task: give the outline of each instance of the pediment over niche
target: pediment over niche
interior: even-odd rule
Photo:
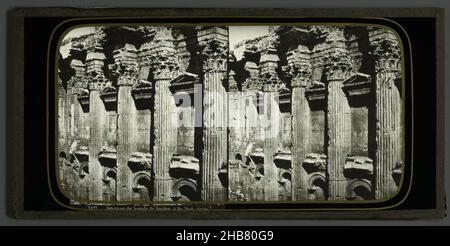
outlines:
[[[133,86],[132,91],[132,95],[135,100],[140,101],[138,100],[150,99],[151,97],[153,86],[151,82],[143,80],[140,80],[138,83]]]
[[[174,93],[181,92],[185,92],[191,94],[193,94],[195,89],[194,85],[199,84],[200,84],[199,76],[195,74],[187,72],[185,72],[180,75],[174,79],[170,82],[170,90]]]
[[[325,84],[321,82],[317,81],[312,81],[308,86],[305,92],[305,95],[309,101],[322,100],[326,99],[325,98],[326,90]]]
[[[105,104],[112,103],[118,102],[117,101],[117,89],[111,85],[108,85],[102,90],[100,96],[102,100],[103,100]]]
[[[352,96],[365,95],[370,93],[371,89],[372,80],[371,76],[363,73],[355,73],[343,82],[343,89],[347,96]]]

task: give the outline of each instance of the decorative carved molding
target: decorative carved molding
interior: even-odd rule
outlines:
[[[330,82],[338,80],[339,81],[343,80],[347,78],[351,75],[352,68],[352,64],[350,56],[347,52],[339,52],[335,54],[328,56],[324,59],[324,70],[327,78],[327,82]]]
[[[201,50],[201,54],[203,59],[203,68],[204,72],[223,73],[227,72],[228,48],[228,44],[219,40],[211,39],[207,39],[209,40],[205,40],[198,42]]]
[[[166,51],[162,53],[164,54],[154,54],[148,58],[151,62],[151,66],[153,70],[153,75],[155,80],[159,80],[170,79],[174,78],[178,76],[180,71],[179,68],[179,62],[174,52]]]
[[[291,86],[294,87],[304,87],[308,86],[311,77],[312,69],[310,64],[305,63],[299,64],[295,64],[293,63],[283,67],[283,71],[286,76],[291,82]]]
[[[374,47],[373,55],[375,60],[375,72],[380,73],[386,74],[387,73],[392,73],[398,77],[401,71],[400,64],[401,54],[400,50],[400,46],[397,40],[385,39],[386,40],[379,41]]]
[[[104,77],[103,73],[98,73],[95,71],[93,71],[88,74],[88,89],[91,91],[98,90],[102,90],[103,88],[103,86],[106,81],[105,77]]]
[[[133,85],[137,84],[138,78],[138,71],[137,66],[135,66],[129,65],[131,66],[126,66],[121,68],[120,74],[117,85],[120,86],[133,86]]]
[[[263,91],[270,92],[276,92],[286,87],[285,83],[275,74],[270,73],[266,73],[261,76],[261,80],[263,81],[263,85],[262,87]]]

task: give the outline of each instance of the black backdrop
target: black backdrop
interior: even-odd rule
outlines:
[[[413,73],[414,87],[411,91],[409,64],[409,47],[405,41],[406,78],[405,99],[406,105],[405,120],[406,144],[406,174],[409,173],[411,153],[414,163],[414,169],[410,192],[406,200],[400,205],[391,209],[432,209],[436,207],[436,64],[436,20],[432,18],[389,18],[401,25],[408,34],[412,45]],[[54,139],[55,129],[53,120],[46,122],[47,115],[50,119],[56,117],[53,107],[55,86],[52,82],[47,86],[48,81],[55,81],[51,72],[47,82],[47,49],[52,31],[56,26],[70,17],[29,17],[25,19],[24,68],[25,111],[24,130],[25,134],[24,207],[25,211],[68,210],[55,202],[51,195],[48,184],[47,163],[50,163],[50,177],[54,177],[54,156],[55,144]],[[267,23],[276,22],[276,19],[269,19],[184,19],[176,19],[181,22],[223,22],[227,23],[236,22],[262,22]],[[306,21],[317,22],[359,22],[363,20],[351,19],[293,19],[283,19],[283,22],[302,22]],[[410,177],[406,175],[405,185],[396,200],[389,201],[385,204],[367,205],[384,207],[391,204],[396,204],[406,193]],[[262,208],[300,208],[306,205],[286,204],[258,205]],[[58,191],[54,181],[50,178],[53,191],[57,199],[67,204],[67,200]],[[385,21],[377,20],[369,23],[378,22],[393,28],[406,40],[401,30],[396,26]],[[255,204],[226,205],[230,208],[255,208]],[[68,23],[68,26],[57,29],[61,32],[71,25],[84,23],[82,21]],[[140,19],[139,22],[164,22],[164,20],[149,19],[145,20]],[[54,57],[55,47],[55,42],[52,42],[50,57]],[[50,103],[48,112],[46,106],[47,96]],[[411,135],[414,135],[414,146],[411,145]],[[46,124],[49,128],[47,146]],[[122,20],[106,20],[112,22],[126,22]],[[411,104],[411,95],[414,99],[414,105]],[[350,208],[356,205],[341,205]],[[412,107],[414,118],[410,117]],[[50,60],[51,69],[54,61]],[[323,204],[317,206],[328,207]],[[131,22],[134,20],[125,20]]]

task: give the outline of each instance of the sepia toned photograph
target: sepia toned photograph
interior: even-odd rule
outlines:
[[[325,24],[212,26],[178,25],[102,25],[78,26],[66,31],[60,39],[56,69],[57,75],[57,161],[56,165],[58,186],[73,206],[105,205],[152,206],[156,204],[229,203],[277,202],[282,203],[356,203],[386,201],[395,196],[402,185],[404,162],[404,85],[403,46],[397,33],[387,27],[364,24]]]

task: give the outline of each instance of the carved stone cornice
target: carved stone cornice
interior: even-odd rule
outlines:
[[[326,75],[326,78],[327,82],[340,81],[344,80],[350,76],[351,74],[352,68],[352,64],[350,55],[346,52],[340,52],[329,56],[324,59],[324,71]]]
[[[375,71],[378,73],[392,73],[398,76],[401,71],[400,64],[401,55],[399,43],[395,40],[387,39],[377,42],[374,46],[373,55],[375,62]]]
[[[199,42],[200,50],[201,48],[201,53],[203,60],[203,69],[205,73],[211,72],[212,73],[224,73],[227,71],[228,49],[228,44],[220,40],[211,39],[207,39]]]

